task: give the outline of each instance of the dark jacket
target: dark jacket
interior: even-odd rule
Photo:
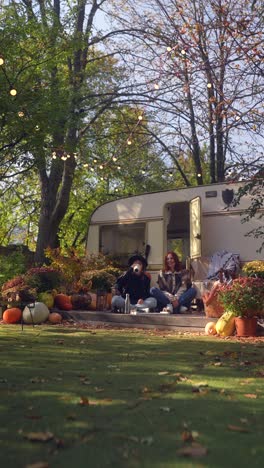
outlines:
[[[127,293],[130,295],[130,300],[131,304],[136,304],[139,299],[145,299],[150,296],[150,279],[143,273],[139,276],[133,273],[131,269],[125,273],[117,279],[117,282],[115,286],[121,294],[124,299]]]

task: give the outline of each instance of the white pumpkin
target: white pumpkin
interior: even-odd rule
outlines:
[[[205,334],[209,335],[213,335],[217,334],[216,330],[216,326],[215,322],[208,322],[205,327]]]
[[[30,307],[26,306],[23,311],[23,322],[29,324],[33,324],[31,323],[38,324],[44,322],[48,319],[50,313],[48,308],[44,303],[40,302],[36,302],[33,307]]]

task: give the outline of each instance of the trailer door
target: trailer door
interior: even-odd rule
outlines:
[[[201,241],[201,201],[200,197],[196,197],[190,201],[190,259],[201,257],[202,250]]]

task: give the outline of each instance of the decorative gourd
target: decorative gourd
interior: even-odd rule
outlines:
[[[51,292],[43,292],[38,294],[38,299],[39,301],[44,303],[49,309],[53,307],[54,303],[54,298]]]
[[[44,303],[40,302],[36,302],[33,307],[30,307],[26,306],[23,311],[23,319],[24,323],[30,324],[34,323],[35,324],[43,323],[44,322],[48,319],[49,315],[49,310],[47,306]]]
[[[7,309],[3,312],[3,321],[8,324],[11,324],[19,322],[21,320],[22,312],[20,308],[13,307],[12,309],[12,307]]]
[[[86,293],[76,293],[71,296],[71,298],[72,308],[75,310],[89,310],[89,307],[92,301],[90,294]]]
[[[235,316],[233,312],[229,312],[227,311],[219,318],[216,324],[216,331],[219,335],[224,336],[230,336],[234,333],[235,329]]]
[[[72,310],[72,305],[70,296],[60,293],[55,296],[54,301],[55,306],[62,310],[66,310],[67,311]]]
[[[94,310],[96,310],[97,294],[95,293],[90,292],[89,294],[91,297],[91,303],[89,309],[93,311]]]
[[[62,321],[62,317],[59,313],[53,312],[51,313],[50,313],[48,318],[49,322],[50,322],[54,324],[60,323]]]
[[[216,330],[216,324],[213,322],[208,322],[205,327],[205,334],[208,335],[215,335],[217,333]]]

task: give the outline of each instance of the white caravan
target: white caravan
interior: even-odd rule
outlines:
[[[126,266],[128,257],[134,253],[144,253],[149,249],[148,262],[148,270],[157,272],[162,267],[164,256],[168,250],[174,250],[179,253],[183,262],[191,259],[210,258],[215,252],[225,250],[239,254],[241,262],[263,259],[263,253],[257,253],[261,240],[244,236],[247,232],[260,226],[261,222],[256,217],[245,223],[241,224],[241,213],[250,203],[249,197],[243,197],[239,206],[233,208],[230,204],[234,194],[242,183],[221,183],[215,184],[176,189],[149,193],[117,199],[106,203],[98,207],[91,216],[87,242],[87,253],[98,253],[109,254],[121,260]]]

